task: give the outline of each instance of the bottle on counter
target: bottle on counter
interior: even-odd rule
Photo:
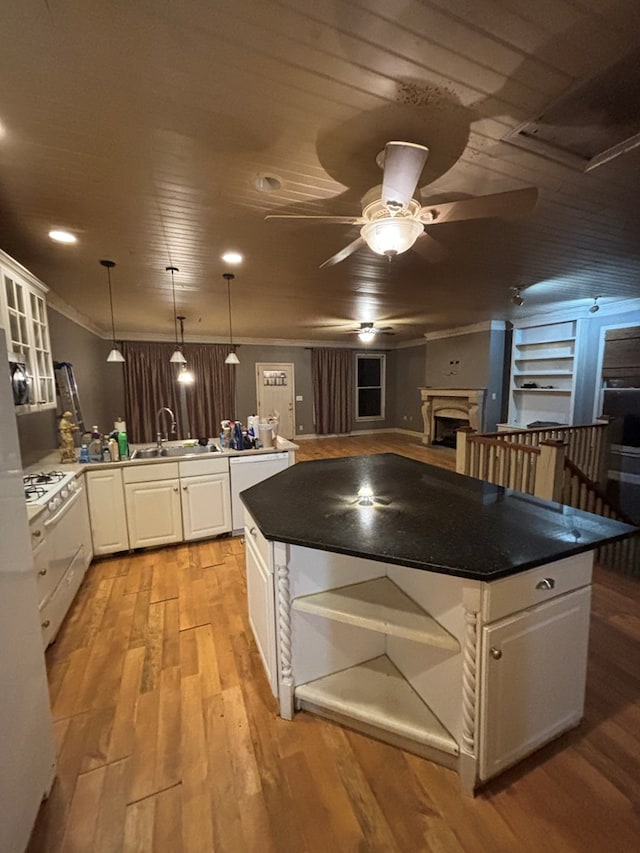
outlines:
[[[123,431],[118,432],[118,440],[119,456],[120,460],[127,460],[129,457],[129,447],[128,443],[127,434]]]
[[[117,434],[111,433],[111,434],[108,440],[108,444],[110,456],[111,461],[119,461],[119,447],[117,438]]]
[[[102,462],[111,462],[111,457],[109,445],[109,440],[107,435],[105,434],[102,439]]]
[[[91,433],[87,432],[82,434],[80,453],[79,458],[79,462],[87,463],[90,461],[89,454],[89,447],[91,440]]]
[[[92,462],[99,462],[103,461],[102,444],[102,437],[97,425],[93,425],[91,432],[91,437],[88,449],[89,461]]]

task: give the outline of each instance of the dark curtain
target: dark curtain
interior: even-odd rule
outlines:
[[[125,358],[124,369],[125,412],[129,441],[133,443],[155,442],[156,438],[156,416],[160,407],[167,406],[174,412],[178,426],[176,437],[216,437],[220,431],[220,421],[234,412],[235,386],[235,368],[224,363],[229,346],[212,344],[187,344],[184,348],[187,365],[194,375],[194,383],[189,385],[176,382],[180,366],[169,362],[176,344],[144,342],[123,342],[122,351]],[[160,424],[163,432],[169,427],[165,416]]]
[[[314,348],[311,353],[312,376],[316,433],[320,435],[349,433],[352,427],[354,400],[353,351],[348,349]]]

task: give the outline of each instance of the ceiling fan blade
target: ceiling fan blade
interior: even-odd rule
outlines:
[[[445,259],[448,253],[444,246],[425,231],[415,242],[412,249],[418,253],[429,262],[436,263]]]
[[[387,143],[385,149],[382,194],[381,198],[383,203],[391,209],[404,209],[412,198],[415,191],[428,154],[429,149],[422,145],[396,141]]]
[[[363,224],[366,220],[359,216],[342,216],[308,215],[284,215],[272,214],[265,216],[265,220],[320,220],[326,222],[345,224]]]
[[[334,265],[342,261],[361,248],[366,245],[365,241],[360,236],[341,250],[321,264],[319,268],[322,268]]]
[[[428,224],[496,217],[513,217],[522,215],[531,211],[535,205],[538,194],[537,188],[529,187],[523,189],[477,197],[443,204],[425,205],[422,209],[420,217]],[[429,219],[430,214],[433,218]]]

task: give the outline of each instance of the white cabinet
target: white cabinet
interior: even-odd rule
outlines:
[[[129,549],[129,541],[124,497],[122,469],[114,467],[85,472],[93,545],[94,555],[103,555]]]
[[[265,670],[273,696],[278,696],[275,628],[275,598],[273,564],[271,560],[265,561],[255,540],[258,535],[266,542],[254,525],[250,521],[245,533],[246,574],[249,621]]]
[[[55,386],[50,344],[46,303],[47,287],[27,270],[3,252],[0,252],[0,323],[6,330],[8,351],[13,360],[26,363],[30,381],[30,403],[16,408],[16,413],[55,407]]]
[[[231,504],[230,497],[228,463],[226,459],[207,459],[200,460],[189,460],[179,463],[184,539],[187,541],[220,535],[231,531]]]
[[[178,467],[178,462],[146,466],[142,465],[124,469],[126,513],[130,548],[150,547],[182,541],[182,521]]]
[[[536,421],[551,422],[569,425],[573,422],[575,387],[575,371],[578,341],[578,320],[514,328],[513,339],[510,396],[508,422],[511,427],[522,428]]]
[[[244,506],[240,498],[240,493],[245,490],[284,470],[292,463],[287,452],[277,452],[279,453],[247,454],[231,457],[230,462],[231,492],[232,527],[234,533],[240,532],[244,524]]]
[[[484,627],[482,632],[481,687],[480,780],[486,780],[554,738],[558,734],[576,725],[583,715],[590,608],[590,587],[552,599],[547,603]]]

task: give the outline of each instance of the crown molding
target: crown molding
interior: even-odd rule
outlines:
[[[46,296],[47,308],[55,311],[96,336],[102,339],[111,340],[111,336],[104,330],[98,326],[85,315],[78,311],[59,297],[50,289]]]
[[[569,322],[575,320],[598,320],[604,317],[618,316],[635,311],[640,311],[640,298],[600,304],[598,313],[591,314],[589,309],[593,303],[591,299],[586,305],[581,301],[580,305],[560,311],[541,312],[517,319],[511,321],[514,328],[525,328],[531,326],[542,325],[559,322]]]
[[[424,336],[427,341],[450,337],[454,337],[486,331],[504,331],[506,327],[506,322],[501,320],[490,320],[466,326],[424,333]]]

